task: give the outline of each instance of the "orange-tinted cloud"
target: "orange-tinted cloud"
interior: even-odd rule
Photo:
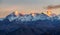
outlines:
[[[53,5],[49,6],[48,5],[47,9],[53,9],[60,8],[60,5],[56,5],[52,6]]]

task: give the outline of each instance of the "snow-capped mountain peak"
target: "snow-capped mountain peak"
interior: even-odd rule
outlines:
[[[11,22],[12,21],[19,21],[23,22],[27,21],[31,21],[44,20],[51,20],[60,19],[58,15],[52,14],[52,16],[51,17],[44,13],[39,13],[41,14],[37,13],[35,13],[31,14],[33,13],[28,14],[24,14],[24,15],[16,11],[17,12],[14,12],[10,14],[7,16],[5,16],[7,17],[3,19],[7,19]]]
[[[48,18],[49,16],[43,13],[40,14],[36,13],[35,13],[33,17],[32,14],[26,14],[24,15],[16,13],[18,12],[14,12],[12,13],[6,17],[9,21],[17,20],[18,21],[33,21],[40,20],[44,20]],[[16,16],[16,14],[17,14],[17,15]]]
[[[15,12],[14,12],[10,14],[6,17],[9,21],[12,21],[19,17],[20,16],[15,15]]]

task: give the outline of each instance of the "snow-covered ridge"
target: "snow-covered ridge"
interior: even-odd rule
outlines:
[[[43,13],[39,14],[38,13],[34,13],[34,16],[31,15],[33,14],[26,14],[24,15],[20,14],[16,16],[14,12],[12,13],[7,16],[6,15],[6,19],[8,19],[10,21],[15,21],[13,20],[20,21],[31,21],[42,20],[47,20],[45,19],[51,20],[56,19],[60,19],[60,17],[56,15],[57,16],[51,16],[51,17]]]
[[[12,20],[21,21],[33,21],[40,20],[44,20],[49,19],[49,16],[43,13],[39,14],[38,13],[34,13],[34,16],[31,15],[33,14],[26,14],[24,15],[20,14],[17,16],[13,13],[15,12],[12,13],[6,17],[9,21],[14,21]]]
[[[0,18],[0,21],[3,21],[4,19],[5,18]]]

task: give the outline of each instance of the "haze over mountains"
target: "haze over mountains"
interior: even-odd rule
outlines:
[[[47,13],[48,14],[42,13],[44,12],[40,13],[36,13],[32,12],[30,13],[26,13],[22,12],[20,13],[17,11],[14,12],[5,17],[5,18],[9,19],[9,21],[15,20],[16,19],[20,19],[22,21],[27,21],[25,20],[30,21],[40,20],[44,20],[48,19],[49,20],[54,17],[54,18],[58,19],[60,18],[59,16],[53,13],[48,10]],[[0,19],[0,20],[4,20],[2,19]],[[56,17],[57,17],[58,18],[56,18]]]
[[[40,13],[36,13],[32,12],[30,13],[26,13],[22,12],[20,13],[17,11],[16,11],[12,13],[7,16],[5,16],[9,19],[13,19],[11,20],[17,19],[30,21],[31,19],[31,21],[36,20],[46,20],[46,19],[50,20],[52,18],[53,19],[56,18],[54,19],[59,19],[60,18],[59,15],[54,14],[56,13],[53,13],[49,10],[48,9],[47,13],[42,13],[44,12]],[[54,17],[55,18],[53,18],[53,17]]]

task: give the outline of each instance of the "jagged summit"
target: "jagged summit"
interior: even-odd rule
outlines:
[[[16,11],[13,13],[17,16],[20,14],[18,13],[20,12]]]
[[[9,21],[17,20],[24,21],[33,21],[40,20],[44,20],[48,18],[46,17],[50,17],[49,16],[43,13],[40,14],[36,13],[24,14],[23,16],[20,12],[19,14],[16,10],[16,12],[14,12],[10,14],[6,17]]]
[[[24,12],[20,13],[22,12],[19,13],[18,11],[14,11],[14,12],[8,15],[8,17],[7,15],[5,19],[8,19],[10,21],[15,21],[13,20],[22,21],[35,21],[40,20],[44,20],[49,19],[47,20],[55,19],[55,15],[56,16],[54,13],[51,17],[46,14],[42,12],[43,13],[35,13],[25,14]],[[58,17],[58,16],[57,15],[57,17]],[[57,19],[57,18],[56,17],[56,19]]]

